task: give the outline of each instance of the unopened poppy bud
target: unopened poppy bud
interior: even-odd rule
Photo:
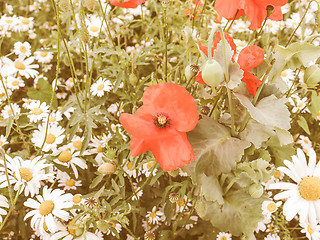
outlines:
[[[94,11],[96,4],[96,0],[86,0],[84,1],[85,5],[89,11]]]
[[[107,162],[99,166],[98,171],[100,173],[108,175],[111,174],[115,173],[116,169],[117,169],[115,165],[111,163]]]
[[[85,27],[81,27],[79,30],[79,38],[83,43],[88,44],[90,39],[90,36],[87,28]]]
[[[70,9],[70,5],[69,0],[60,0],[59,3],[59,8],[65,12],[68,12]]]
[[[212,87],[216,87],[217,86],[223,81],[224,75],[223,71],[219,63],[213,59],[211,60],[209,60],[206,62],[202,71],[202,77],[205,83]]]
[[[133,73],[132,72],[129,76],[129,81],[132,86],[136,86],[136,85],[138,81],[138,80],[137,76]]]
[[[250,194],[252,198],[257,198],[261,197],[264,191],[263,188],[260,184],[252,184],[249,188],[249,194]]]

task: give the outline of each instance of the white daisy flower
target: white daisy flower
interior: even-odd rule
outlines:
[[[267,22],[266,20],[264,31],[267,33],[271,33],[275,35],[276,35],[280,28],[281,24],[281,22],[279,21],[273,21],[269,19],[267,19]]]
[[[133,182],[133,187],[135,192],[134,193],[134,194],[131,199],[134,200],[139,200],[143,194],[143,189],[140,189],[140,188],[137,183]]]
[[[289,88],[293,85],[293,81],[295,78],[295,72],[291,69],[286,69],[282,71],[280,77],[281,75],[282,81],[283,79]]]
[[[148,223],[151,224],[157,224],[160,222],[158,221],[163,221],[164,214],[163,212],[159,210],[157,212],[156,208],[157,210],[156,206],[154,206],[151,211],[147,211],[147,213],[146,218],[148,219]]]
[[[216,240],[232,240],[232,235],[229,233],[223,232],[219,232],[219,234],[217,236]]]
[[[99,17],[95,15],[91,15],[89,19],[87,17],[86,22],[86,23],[88,30],[90,36],[97,37],[99,36],[99,32],[101,31],[100,27],[101,27],[103,20]]]
[[[56,127],[59,123],[59,121],[63,120],[62,115],[60,111],[52,111],[49,116],[49,124],[52,125],[56,125]],[[45,118],[44,120],[46,123],[47,119],[47,118]]]
[[[81,194],[75,194],[72,199],[72,201],[74,204],[75,205],[84,204],[84,199],[83,199]]]
[[[67,109],[63,112],[61,112],[62,108],[63,107],[58,107],[58,111],[59,111],[68,119],[70,119],[71,115],[71,113],[73,113],[75,109],[74,107],[71,107]]]
[[[42,120],[48,116],[49,110],[49,106],[44,102],[41,103],[40,100],[38,100],[32,102],[29,107],[30,107],[30,112],[28,115],[29,120],[30,118],[30,122],[36,122],[40,120]]]
[[[0,86],[0,103],[6,100],[7,99],[7,95],[8,93],[9,98],[12,94],[12,93],[11,89],[7,88],[6,91],[7,89],[7,94],[6,95],[5,89],[1,83]],[[0,66],[0,73],[1,71],[1,64]]]
[[[66,98],[68,94],[65,92],[57,92],[56,95],[57,98],[60,99],[65,99]]]
[[[104,156],[102,152],[103,148],[103,146],[104,142],[103,142],[101,137],[100,136],[98,137],[93,137],[88,145],[89,149],[88,149],[85,151],[84,151],[83,155],[89,155],[96,154],[95,159],[96,163],[97,161],[98,165],[100,165],[104,162],[103,159]]]
[[[301,230],[301,233],[305,233],[307,238],[310,240],[319,240],[320,238],[320,225],[311,226],[309,223],[305,222],[300,222],[300,226],[304,229]]]
[[[14,53],[19,56],[19,58],[29,57],[31,54],[31,46],[29,42],[16,42],[14,45]]]
[[[28,17],[30,18],[24,17],[19,17],[18,21],[18,25],[17,23],[13,28],[14,31],[18,31],[18,32],[22,31],[23,32],[28,31],[28,30],[33,28],[33,23],[34,25],[33,18],[34,17]]]
[[[190,199],[185,195],[184,194],[184,198],[180,200],[177,200],[176,203],[176,211],[179,212],[188,211],[191,206],[192,208],[192,204]]]
[[[134,178],[136,179],[139,175],[140,177],[141,173],[140,169],[139,169],[135,167],[137,166],[133,165],[133,161],[130,160],[126,162],[126,163],[123,167],[123,169],[127,174],[130,178]]]
[[[292,162],[284,159],[284,164],[288,167],[279,167],[278,169],[283,172],[292,179],[296,183],[281,182],[270,185],[270,189],[282,189],[286,191],[276,194],[274,197],[275,200],[283,199],[287,199],[283,206],[283,213],[286,217],[286,221],[291,221],[298,213],[300,217],[300,221],[304,222],[308,220],[309,224],[316,224],[320,217],[320,161],[316,166],[316,153],[312,150],[309,155],[309,161],[308,166],[305,155],[301,149],[297,149],[297,156],[292,156]]]
[[[186,229],[189,230],[194,227],[194,223],[195,225],[198,220],[198,216],[190,216],[190,213],[184,213],[182,217],[182,218],[187,220],[187,222],[185,226]]]
[[[142,167],[142,173],[145,174],[146,177],[149,177],[151,173],[154,177],[155,176],[157,172],[157,168],[152,169],[154,170],[151,169],[154,167],[155,163],[154,161],[151,161],[144,163]],[[150,171],[152,170],[152,172]]]
[[[53,161],[58,164],[63,165],[69,168],[70,167],[71,167],[74,173],[76,178],[78,178],[78,172],[77,167],[81,168],[82,169],[86,169],[87,167],[85,161],[78,157],[80,154],[80,152],[69,149],[68,150],[68,146],[67,145],[62,147],[57,151],[58,153],[58,157]],[[55,153],[52,154],[55,155]]]
[[[248,21],[246,22],[241,19],[239,19],[233,23],[231,30],[231,32],[235,33],[238,32],[247,32],[249,31],[249,27],[250,23]]]
[[[24,102],[22,106],[23,108],[28,109],[30,110],[31,108],[30,107],[31,103],[37,101],[37,100],[25,98],[22,98],[22,99]]]
[[[45,164],[46,160],[41,159],[41,155],[31,160],[24,160],[18,156],[12,158],[6,154],[5,156],[7,163],[7,169],[9,176],[10,185],[14,185],[14,190],[18,192],[20,185],[21,187],[20,193],[24,191],[24,195],[28,197],[29,193],[32,198],[36,194],[38,194],[41,186],[41,181],[48,180],[51,176],[51,174],[45,172],[45,169],[51,165],[49,164]],[[8,187],[8,182],[5,174],[5,170],[4,166],[0,166],[0,172],[2,172],[0,179],[0,188]]]
[[[81,181],[82,180],[76,180],[70,177],[67,173],[59,171],[57,173],[58,185],[58,187],[62,187],[63,189],[68,191],[69,190],[76,190],[78,186],[82,186]]]
[[[121,223],[120,225],[118,222],[117,222],[113,220],[111,220],[107,222],[111,225],[109,226],[113,228],[119,233],[120,233],[122,229]],[[115,236],[115,233],[112,231],[108,229],[108,232],[107,230],[106,235],[109,235],[111,233],[112,236]]]
[[[6,80],[7,80],[7,88],[11,89],[12,90],[17,90],[21,87],[24,87],[25,85],[24,81],[19,77],[8,76]]]
[[[9,208],[9,206],[7,198],[4,196],[0,195],[0,223],[2,223],[3,222],[2,215],[6,215],[7,213],[7,211],[2,208]]]
[[[84,137],[79,137],[81,136],[74,135],[71,141],[72,142],[67,145],[67,146],[74,151],[78,151],[81,150],[83,139],[84,141]]]
[[[112,135],[110,132],[107,134],[104,133],[101,137],[101,140],[103,144],[102,145],[103,147],[107,147],[108,146],[108,142],[112,139]]]
[[[32,217],[31,222],[31,227],[34,229],[38,228],[42,234],[45,230],[44,227],[45,225],[52,234],[57,231],[59,219],[66,221],[68,221],[69,217],[69,213],[63,209],[69,208],[73,206],[72,199],[72,195],[69,193],[65,194],[64,191],[58,189],[52,190],[45,186],[43,189],[43,195],[37,195],[36,197],[38,201],[30,198],[23,204],[30,208],[35,209],[28,212],[25,216],[25,220],[30,217]]]
[[[35,58],[38,62],[43,63],[50,63],[53,58],[53,53],[48,51],[37,51],[35,52],[34,53]]]
[[[109,92],[112,88],[112,85],[110,81],[101,77],[93,84],[92,84],[90,89],[93,96],[103,97],[101,96],[103,96],[105,92]]]
[[[11,103],[11,106],[9,105],[4,106],[4,108],[1,113],[1,114],[3,117],[3,119],[6,119],[10,117],[10,116],[14,116],[12,117],[17,118],[19,115],[21,111],[21,109],[18,104],[14,103]]]
[[[281,201],[280,201],[276,203],[273,201],[264,201],[262,204],[262,214],[270,218],[272,213],[274,213],[282,203]]]
[[[34,130],[31,140],[35,145],[37,147],[41,148],[43,144],[43,146],[42,151],[46,152],[57,149],[57,145],[62,143],[65,136],[64,134],[63,134],[65,130],[60,126],[53,125],[49,125],[47,131],[46,130],[46,125],[45,123],[43,124],[38,126],[38,130]]]
[[[271,223],[271,218],[265,215],[263,220],[259,222],[258,221],[258,225],[257,228],[254,230],[257,234],[259,231],[264,232],[266,231],[267,227],[266,225],[270,223]]]
[[[281,240],[279,236],[276,234],[269,234],[263,239],[266,240]]]
[[[5,76],[12,75],[16,74],[17,73],[22,76],[27,77],[25,78],[30,78],[30,77],[34,78],[40,73],[34,68],[39,68],[39,65],[37,64],[32,64],[33,60],[34,62],[34,57],[30,57],[25,59],[23,58],[19,58],[14,61],[11,60],[7,58],[4,59],[5,66],[3,68],[3,72]]]
[[[306,97],[302,98],[302,99],[297,95],[291,95],[291,96],[288,100],[291,105],[293,106],[292,111],[292,113],[297,113],[295,112],[301,111],[301,113],[310,112],[310,110],[306,107],[308,98]]]
[[[0,147],[1,149],[4,145],[8,144],[8,142],[5,136],[4,135],[0,135]]]

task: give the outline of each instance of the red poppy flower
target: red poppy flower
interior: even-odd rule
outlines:
[[[243,78],[240,80],[246,83],[246,87],[249,93],[253,96],[255,95],[258,87],[262,84],[261,80],[248,71],[252,69],[260,64],[264,61],[264,51],[260,47],[253,45],[248,46],[241,50],[238,57],[238,63],[240,67],[244,72]],[[231,36],[225,33],[225,37],[230,45],[233,51],[236,52],[236,46]],[[214,46],[212,52],[212,57],[215,49],[217,45],[221,40],[221,36],[217,34],[214,41]],[[199,72],[196,78],[197,82],[203,84],[207,84],[203,81],[201,72]],[[199,42],[199,47],[201,51],[205,53],[208,58],[208,48],[203,46]]]
[[[146,2],[146,0],[110,0],[110,3],[115,6],[125,8],[135,8],[142,4]]]
[[[193,6],[185,11],[185,16],[187,16],[191,15],[191,19],[195,18],[195,19],[199,17],[202,11],[202,8],[204,4],[204,0],[195,0],[194,4],[191,5]],[[194,14],[195,12],[195,16],[193,16]]]
[[[184,87],[171,83],[159,83],[148,88],[143,95],[143,105],[138,109],[135,114],[121,113],[119,120],[127,132],[132,135],[130,147],[132,156],[137,156],[150,149],[161,168],[165,171],[171,171],[182,167],[190,163],[194,160],[194,152],[192,147],[187,138],[186,132],[191,131],[196,125],[198,121],[198,113],[195,100]]]
[[[277,21],[281,21],[283,18],[281,10],[281,6],[285,5],[289,0],[216,0],[215,8],[219,15],[224,17],[229,20],[233,19],[238,10],[237,18],[246,13],[247,19],[251,22],[250,28],[251,30],[255,29],[260,28],[264,20],[267,16],[267,6],[270,5],[274,8],[272,13],[269,17],[269,19]]]

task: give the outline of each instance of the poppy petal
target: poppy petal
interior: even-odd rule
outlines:
[[[219,15],[229,20],[233,19],[237,11],[240,7],[240,0],[216,0],[215,5],[215,9]]]
[[[199,49],[208,57],[208,47],[204,46],[199,42],[198,45],[199,45]],[[213,54],[213,51],[212,52]]]
[[[261,27],[262,23],[266,17],[267,15],[267,13],[266,6],[258,3],[254,0],[243,0],[241,3],[241,8],[244,9],[246,15],[251,24],[249,28],[251,30],[253,30]]]
[[[119,120],[125,130],[131,135],[140,139],[145,139],[162,138],[170,136],[175,134],[176,130],[171,127],[159,129],[153,122],[154,116],[150,114],[138,114],[138,110],[135,115],[126,113],[122,113],[119,118]],[[143,106],[139,108],[140,110]]]
[[[288,0],[254,0],[259,4],[264,5],[268,6],[266,5],[278,6],[282,6],[286,4],[287,4]]]
[[[249,93],[253,96],[255,96],[257,89],[262,83],[262,81],[251,73],[249,71],[245,70],[244,69],[244,74],[242,79],[240,80],[243,81],[245,84],[246,82],[246,87]]]
[[[206,84],[203,79],[202,77],[202,73],[200,70],[198,74],[196,77],[196,81],[201,84]]]
[[[243,48],[239,54],[238,59],[238,63],[242,69],[248,70],[248,71],[262,63],[264,60],[264,51],[260,47],[253,45]]]
[[[138,156],[149,149],[144,139],[140,139],[132,136],[130,145],[131,155],[134,157]]]
[[[159,84],[151,86],[147,89],[145,91],[143,95],[143,107],[147,113],[148,112],[154,116],[160,113],[166,113],[171,120],[172,127],[181,132],[187,132],[192,130],[196,125],[199,117],[195,100],[185,88],[179,85],[172,83],[159,83]],[[171,127],[167,128],[170,129]]]
[[[185,166],[193,161],[195,157],[193,149],[187,138],[186,133],[178,133],[171,137],[166,139],[156,140],[150,143],[150,149],[161,168],[165,171],[170,171],[175,170],[184,166]]]
[[[119,2],[119,0],[110,0],[110,4],[111,4],[118,7],[127,8],[135,8],[145,2],[147,0],[126,0],[123,2]]]
[[[275,21],[282,21],[283,19],[283,15],[281,9],[281,7],[274,7],[272,14],[270,15],[268,19]]]

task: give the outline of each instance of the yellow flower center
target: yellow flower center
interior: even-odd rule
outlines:
[[[20,61],[16,61],[14,65],[17,69],[22,70],[26,69],[26,66]]]
[[[23,54],[24,53],[27,51],[26,47],[22,45],[21,47],[20,45],[20,50]]]
[[[13,112],[10,108],[8,111],[9,116],[10,115],[14,114],[13,113]]]
[[[302,102],[298,104],[298,108],[299,106],[300,108],[304,106],[304,104]]]
[[[310,224],[307,228],[308,233],[313,234],[314,232],[315,231],[311,228]]]
[[[69,179],[66,181],[66,185],[70,187],[73,187],[75,185],[75,181],[73,179]]]
[[[73,146],[78,149],[80,149],[82,146],[82,142],[77,140],[78,141],[74,141],[73,144]]]
[[[243,41],[242,41],[237,44],[241,47],[245,47],[246,45],[247,44]]]
[[[0,31],[3,31],[4,29],[4,27],[0,25]]]
[[[104,86],[104,84],[100,84],[97,88],[98,92],[99,91],[103,90]]]
[[[100,29],[96,26],[92,26],[88,29],[92,32],[98,32],[99,30]]]
[[[68,224],[68,225],[67,229],[71,236],[72,234],[72,236],[76,235],[75,220],[71,220]]]
[[[33,176],[31,172],[28,168],[22,168],[24,167],[20,168],[19,167],[19,171],[21,178],[28,182],[29,181],[33,178]]]
[[[156,211],[155,213],[154,211],[150,213],[150,217],[153,218],[155,218],[157,216]]]
[[[149,170],[153,167],[153,163],[148,163],[147,166],[148,171]]]
[[[19,85],[19,81],[18,80],[14,80],[13,82],[12,80],[12,85],[14,86],[18,86]]]
[[[1,145],[2,147],[3,143],[0,139],[0,147]]]
[[[131,161],[127,163],[127,168],[130,170],[135,170],[136,167],[134,165],[132,168],[132,162]]]
[[[39,213],[44,216],[48,215],[49,214],[53,211],[55,205],[53,201],[51,200],[47,200],[43,202],[40,205],[39,209]]]
[[[320,180],[318,177],[310,176],[306,176],[308,177],[303,178],[299,184],[299,192],[302,198],[303,198],[310,201],[314,201],[319,199],[320,197]]]
[[[307,144],[311,143],[306,139],[302,140]]]
[[[102,146],[101,145],[97,147],[97,151],[98,153],[102,152]]]
[[[219,239],[223,240],[227,240],[228,239],[224,236],[223,236]]]
[[[54,117],[52,117],[48,120],[51,122],[55,122],[56,120],[56,118]]]
[[[6,19],[5,22],[9,24],[13,22],[14,21],[10,19]]]
[[[41,52],[40,55],[41,57],[45,57],[49,54],[46,52]]]
[[[278,170],[276,170],[274,174],[274,178],[279,179],[281,175],[280,171]]]
[[[21,22],[26,25],[28,25],[30,22],[29,18],[23,18]]]
[[[77,204],[80,203],[82,199],[81,200],[81,195],[77,194],[73,197],[73,202]]]
[[[5,95],[5,93],[0,93],[0,97],[4,97]]]
[[[109,224],[111,224],[111,227],[115,228],[116,227],[116,223],[112,221],[109,221]]]
[[[267,206],[267,210],[270,212],[272,212],[276,211],[277,207],[275,203],[274,202],[270,202]]]
[[[43,113],[43,110],[40,108],[34,108],[32,111],[33,114],[35,115],[39,115]]]
[[[287,72],[286,71],[282,71],[281,73],[281,77],[286,77],[287,76]]]
[[[178,199],[177,204],[180,206],[184,206],[185,204],[185,200],[179,201]]]
[[[56,139],[55,135],[51,134],[48,134],[46,138],[46,141],[44,141],[48,144],[53,144],[54,143]]]
[[[58,157],[58,160],[64,163],[69,162],[72,158],[72,157],[71,153],[67,151],[64,151],[60,153]]]

